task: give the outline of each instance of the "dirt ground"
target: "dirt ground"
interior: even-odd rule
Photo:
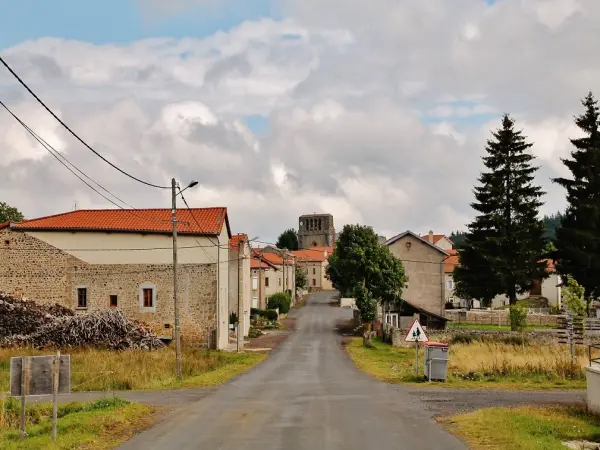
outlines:
[[[246,349],[265,349],[272,350],[278,346],[295,330],[296,320],[294,317],[288,317],[281,320],[283,327],[282,329],[274,330],[266,330],[264,335],[250,340],[250,343],[244,345]]]

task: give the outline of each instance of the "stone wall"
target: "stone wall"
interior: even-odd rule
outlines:
[[[110,295],[116,295],[119,309],[128,317],[147,323],[160,336],[172,336],[174,327],[173,276],[172,267],[168,265],[95,265],[79,264],[73,267],[72,285],[70,295],[66,305],[78,311],[90,311],[109,308]],[[217,286],[215,265],[184,264],[178,266],[178,293],[181,323],[181,336],[184,341],[207,344],[210,332],[216,329],[216,300]],[[156,295],[156,302],[152,311],[144,311],[140,294],[140,285],[155,287]],[[84,285],[87,289],[87,309],[76,309],[76,288]]]
[[[58,303],[81,312],[109,308],[111,295],[117,295],[118,307],[129,317],[148,323],[159,336],[171,336],[174,328],[173,281],[172,265],[166,264],[88,264],[26,233],[6,229],[0,231],[0,290],[18,296],[22,296],[46,304]],[[206,344],[210,332],[216,329],[216,295],[217,291],[216,268],[215,264],[179,264],[179,294],[182,336],[184,340]],[[140,306],[139,289],[143,283],[156,286],[156,304],[154,310],[143,312]],[[87,309],[77,309],[77,286],[87,288]]]
[[[446,310],[445,317],[455,323],[501,325],[510,325],[509,315],[507,310],[488,311],[482,311]],[[531,314],[527,316],[527,325],[538,326],[557,326],[559,316],[553,315],[537,315]]]
[[[17,297],[23,296],[47,304],[59,303],[64,305],[71,283],[71,267],[78,259],[57,249],[42,241],[32,237],[25,233],[5,229],[0,231],[0,291],[8,293]]]

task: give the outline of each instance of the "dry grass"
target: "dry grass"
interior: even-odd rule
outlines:
[[[498,343],[475,342],[467,344],[455,344],[450,347],[447,384],[451,387],[516,389],[551,389],[562,388],[585,389],[585,374],[584,370],[587,360],[582,349],[578,349],[576,363],[571,367],[568,346],[528,344],[524,346]],[[363,347],[361,338],[352,338],[346,348],[358,368],[387,383],[423,382],[423,351],[420,352],[420,377],[416,377],[414,372],[415,354],[414,348],[395,348],[376,340],[372,349]]]
[[[562,442],[570,440],[588,440],[594,442],[600,440],[600,417],[587,413],[582,406],[575,407],[532,407],[498,408],[483,409],[473,412],[438,420],[451,431],[463,439],[472,449],[481,450],[562,450],[566,448]]]
[[[26,427],[27,437],[24,443],[20,443],[19,421],[20,409],[18,401],[10,399],[0,403],[0,446],[3,450],[18,449],[111,449],[130,438],[138,432],[151,426],[155,421],[156,408],[139,404],[133,404],[118,398],[112,398],[89,403],[71,403],[59,406],[58,414],[57,441],[55,445],[51,440],[51,404],[29,404],[26,409]]]
[[[490,342],[474,342],[469,344],[456,344],[451,347],[451,355],[449,363],[449,371],[461,373],[478,372],[485,374],[501,375],[540,375],[552,378],[562,378],[570,380],[585,380],[585,367],[588,363],[587,355],[581,346],[576,347],[575,365],[571,365],[570,351],[568,345],[550,344],[538,344],[532,343],[521,346]]]
[[[183,348],[183,381],[178,381],[175,376],[175,351],[169,347],[151,352],[138,350],[113,351],[90,349],[70,349],[61,353],[71,354],[71,385],[73,391],[84,391],[139,390],[210,386],[222,383],[254,366],[265,358],[265,354],[255,353],[229,353],[188,348]],[[0,349],[0,392],[8,391],[10,356],[53,354],[50,350],[40,351],[25,349]]]

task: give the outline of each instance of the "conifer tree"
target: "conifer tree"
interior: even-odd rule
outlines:
[[[586,112],[575,118],[575,122],[583,133],[583,137],[570,140],[574,147],[570,157],[562,161],[572,174],[571,178],[558,178],[553,180],[566,189],[567,209],[562,219],[561,227],[557,230],[556,249],[557,271],[564,276],[570,275],[584,288],[587,303],[600,295],[600,130],[600,113],[597,102],[591,91],[582,102]]]
[[[473,222],[469,224],[465,247],[459,251],[459,264],[454,275],[458,291],[473,298],[488,302],[497,294],[505,294],[513,306],[516,302],[518,293],[526,292],[532,288],[536,280],[547,278],[545,258],[546,240],[544,236],[544,225],[538,214],[544,192],[534,182],[534,174],[539,169],[532,164],[534,157],[527,150],[533,145],[527,142],[521,131],[515,130],[513,119],[508,115],[503,115],[502,128],[492,133],[493,139],[488,140],[486,148],[487,155],[482,158],[487,169],[478,179],[480,185],[474,188],[475,200],[471,205],[477,214]]]

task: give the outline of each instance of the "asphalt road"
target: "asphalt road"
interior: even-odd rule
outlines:
[[[311,296],[308,305],[298,311],[297,330],[266,361],[244,375],[228,383],[202,399],[178,410],[165,421],[125,443],[121,449],[174,449],[263,450],[273,449],[302,450],[426,449],[465,449],[465,445],[444,430],[432,420],[432,414],[416,396],[379,382],[358,371],[341,349],[340,338],[334,331],[337,320],[351,311],[329,306],[330,293],[318,293]]]

